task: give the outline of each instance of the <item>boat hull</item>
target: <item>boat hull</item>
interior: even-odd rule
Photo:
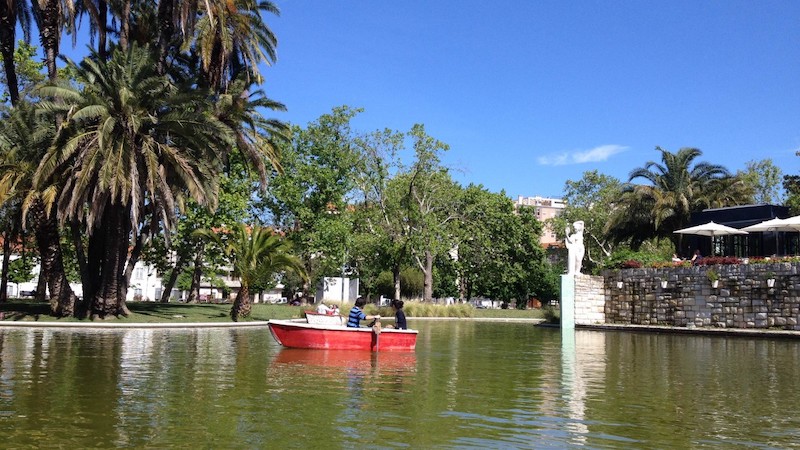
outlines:
[[[341,326],[320,325],[282,320],[270,320],[268,324],[272,335],[279,344],[289,348],[348,350],[393,351],[414,351],[418,332],[414,330],[403,330],[385,329],[376,334],[371,328],[352,328]]]

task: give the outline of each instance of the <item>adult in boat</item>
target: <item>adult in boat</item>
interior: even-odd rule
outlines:
[[[334,312],[334,310],[322,302],[318,305],[317,312],[319,314],[323,314],[332,315]]]
[[[391,301],[391,305],[395,312],[395,322],[394,326],[390,325],[389,324],[388,328],[407,329],[407,325],[406,318],[405,314],[403,310],[404,302],[401,300],[394,299]]]
[[[362,297],[358,297],[353,308],[350,310],[348,318],[347,327],[360,327],[360,321],[365,320],[378,320],[382,317],[379,315],[367,315],[363,312],[362,307],[366,304],[366,300]]]

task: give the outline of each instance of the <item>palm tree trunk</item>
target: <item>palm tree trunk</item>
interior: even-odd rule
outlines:
[[[120,20],[120,25],[119,42],[121,48],[126,49],[129,47],[130,28],[131,4],[131,0],[123,0],[123,6],[121,15]]]
[[[160,0],[158,3],[158,11],[157,15],[158,25],[158,53],[157,70],[159,74],[163,75],[166,70],[166,62],[167,56],[174,32],[173,18],[174,0]]]
[[[40,24],[40,40],[45,52],[45,60],[48,72],[48,77],[50,81],[55,81],[58,77],[56,61],[59,54],[60,38],[60,22],[62,13],[60,0],[48,0],[42,13],[42,23]]]
[[[126,208],[119,205],[108,204],[105,209],[100,228],[94,231],[104,238],[102,260],[100,266],[100,272],[98,289],[90,300],[89,311],[92,319],[118,315],[125,313],[124,299],[120,297],[125,294],[122,284],[124,278],[123,271],[127,254],[128,236],[126,232],[126,226],[127,221],[125,216]]]
[[[104,59],[107,57],[107,31],[106,18],[108,14],[108,3],[103,0],[98,0],[98,21],[97,25],[98,31],[98,55]]]
[[[237,294],[231,310],[231,319],[237,322],[240,318],[244,318],[250,316],[252,309],[252,305],[250,299],[249,287],[245,284],[243,284]]]
[[[177,260],[164,287],[164,291],[160,300],[161,303],[168,303],[173,289],[179,275],[183,268],[185,258],[182,253],[179,252],[177,256]]]
[[[49,215],[45,212],[43,203],[37,200],[32,203],[29,212],[34,224],[36,237],[41,259],[40,280],[39,284],[41,292],[37,292],[37,296],[43,295],[42,278],[46,279],[46,285],[49,292],[49,300],[52,314],[58,317],[74,316],[77,298],[69,285],[64,268],[57,223],[54,209]]]
[[[0,302],[7,302],[7,288],[9,267],[11,252],[11,234],[7,231],[3,233],[3,251],[2,272],[0,275]]]
[[[202,267],[204,248],[202,244],[196,254],[194,263],[194,267],[192,275],[192,281],[190,289],[189,297],[187,299],[187,303],[198,303],[200,281],[201,283]]]
[[[2,56],[4,69],[6,76],[7,85],[12,106],[16,106],[19,102],[19,89],[14,60],[14,53],[16,42],[16,19],[15,2],[4,0],[0,2],[0,55]]]

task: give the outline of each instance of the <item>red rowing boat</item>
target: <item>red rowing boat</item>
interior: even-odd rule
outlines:
[[[346,350],[394,351],[414,351],[418,330],[409,330],[383,329],[376,332],[371,328],[354,328],[343,326],[313,324],[288,320],[270,320],[268,324],[271,334],[279,344],[291,348]]]

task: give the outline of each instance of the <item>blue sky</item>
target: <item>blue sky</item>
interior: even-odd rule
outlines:
[[[303,126],[340,104],[366,109],[353,123],[361,131],[389,128],[407,132],[415,122],[424,124],[428,133],[452,147],[443,159],[459,182],[481,184],[493,192],[504,190],[512,199],[519,195],[561,196],[565,181],[579,179],[583,172],[594,169],[626,181],[629,171],[659,157],[655,145],[674,151],[684,146],[702,149],[702,160],[727,166],[733,172],[744,169],[747,161],[769,158],[786,173],[798,174],[800,139],[800,1],[535,1],[411,0],[396,2],[377,0],[276,0],[282,16],[266,18],[279,39],[278,63],[264,70],[267,95],[286,104],[289,110],[277,117]]]

